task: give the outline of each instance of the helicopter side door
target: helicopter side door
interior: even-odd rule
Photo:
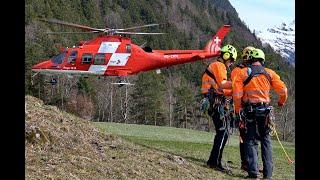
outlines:
[[[78,69],[76,67],[76,60],[78,57],[78,51],[76,50],[72,50],[70,54],[67,59],[67,64],[66,64],[64,69],[70,70],[74,70]]]
[[[93,59],[93,53],[87,52],[85,52],[80,55],[79,53],[79,58],[77,60],[79,61],[75,64],[77,64],[77,70],[88,71],[92,63]]]
[[[109,61],[106,57],[106,53],[96,53],[94,56],[93,64],[90,67],[88,71],[93,72],[91,73],[102,75],[106,72],[108,65],[108,61]]]

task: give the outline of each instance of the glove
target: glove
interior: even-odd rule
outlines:
[[[278,106],[280,107],[284,106],[284,103],[278,102]]]
[[[210,105],[208,97],[206,97],[202,99],[201,102],[201,111],[205,113],[206,112],[208,111]]]

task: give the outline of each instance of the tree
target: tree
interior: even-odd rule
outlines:
[[[135,87],[132,94],[132,98],[134,102],[130,108],[130,112],[131,116],[134,120],[134,122],[138,123],[149,124],[163,125],[164,122],[157,122],[158,119],[163,120],[163,116],[165,116],[164,107],[164,92],[165,88],[162,75],[158,75],[153,71],[139,74],[136,82],[135,83]]]
[[[194,104],[195,100],[193,93],[188,86],[188,85],[185,79],[182,78],[179,87],[175,88],[174,93],[175,96],[177,100],[176,101],[174,108],[175,115],[175,119],[179,121],[178,123],[179,125],[183,124],[183,127],[187,128],[188,126],[188,120],[190,120],[192,116],[192,108]],[[190,121],[189,124],[191,123]]]

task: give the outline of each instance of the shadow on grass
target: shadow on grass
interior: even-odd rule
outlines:
[[[176,153],[164,150],[159,148],[153,147],[154,146],[144,144],[140,142],[138,142],[129,138],[125,136],[123,136],[121,137],[127,140],[143,147],[151,149],[165,153],[171,154],[174,155],[179,156],[187,160],[192,163],[194,163],[202,167],[207,168],[211,170],[215,170],[211,168],[210,168],[206,165],[206,161],[205,159],[201,159],[189,156],[183,155]],[[229,170],[226,172],[224,173],[232,177],[240,178],[242,179],[246,177],[242,174],[237,172],[238,173],[231,172],[233,171],[229,168],[239,168],[230,164],[233,164],[234,163],[228,163]],[[220,170],[219,172],[221,172]]]

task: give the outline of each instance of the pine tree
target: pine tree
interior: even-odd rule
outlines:
[[[134,122],[148,124],[162,125],[164,120],[162,119],[165,115],[164,108],[164,92],[165,88],[162,75],[158,75],[153,71],[139,74],[138,78],[135,84],[135,88],[132,95],[133,103],[130,109],[131,116],[134,120]]]
[[[194,106],[195,100],[193,93],[188,86],[187,82],[186,80],[182,78],[180,84],[181,85],[176,88],[175,87],[174,95],[176,98],[177,99],[174,107],[174,115],[175,119],[179,122],[177,122],[180,127],[188,128],[188,123],[190,124],[192,122],[189,122],[191,119],[191,114],[193,106]]]

